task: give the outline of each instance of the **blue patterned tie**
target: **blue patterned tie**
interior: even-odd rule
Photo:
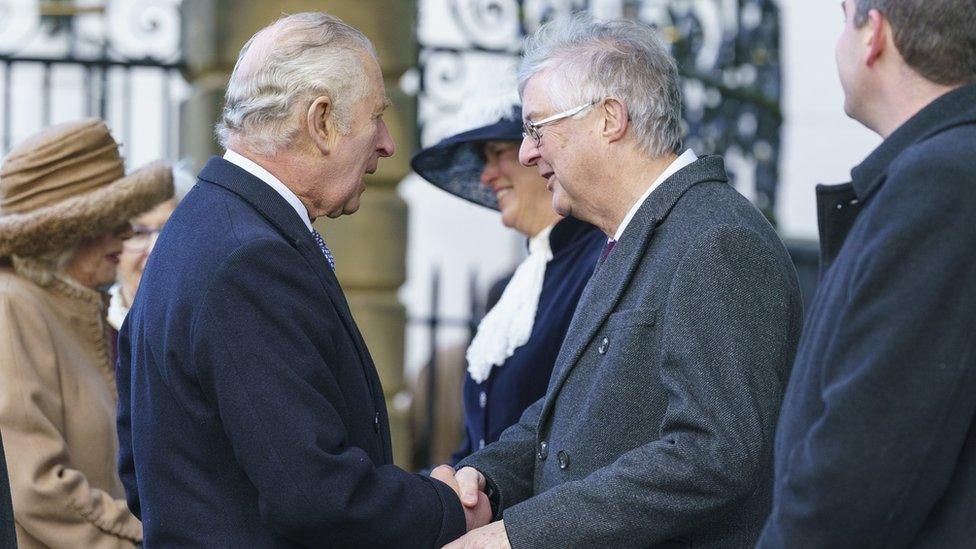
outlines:
[[[315,241],[322,252],[326,258],[330,266],[333,271],[335,270],[335,265],[334,258],[331,252],[327,246],[322,236],[318,231],[313,229],[312,233]]]

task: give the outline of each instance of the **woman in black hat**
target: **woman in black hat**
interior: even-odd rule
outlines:
[[[521,110],[517,108],[511,114],[495,123],[447,138],[433,146],[419,151],[412,159],[413,170],[435,185],[455,195],[480,205],[500,211],[502,223],[527,237],[529,255],[517,268],[498,301],[481,322],[476,335],[467,351],[468,372],[463,391],[466,430],[462,445],[453,456],[453,463],[495,441],[505,429],[516,422],[527,407],[544,395],[554,363],[581,293],[592,273],[606,240],[606,236],[593,225],[568,217],[563,219],[553,211],[545,180],[533,169],[518,164],[518,150],[522,140]]]

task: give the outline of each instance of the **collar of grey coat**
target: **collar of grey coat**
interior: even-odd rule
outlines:
[[[702,157],[674,174],[655,189],[639,209],[611,253],[603,263],[599,265],[584,289],[556,361],[553,377],[546,399],[545,414],[552,405],[554,397],[584,350],[615,307],[639,265],[656,227],[665,220],[684,193],[697,184],[707,182],[729,182],[722,157],[713,155]]]
[[[881,184],[889,166],[905,149],[942,131],[956,125],[976,123],[976,83],[963,86],[947,93],[936,99],[900,126],[886,139],[860,164],[851,170],[853,188],[860,202],[864,202]]]
[[[311,265],[325,288],[327,293],[352,340],[356,342],[357,351],[364,366],[373,364],[364,341],[352,316],[347,302],[335,274],[304,223],[284,198],[265,183],[238,166],[222,158],[214,156],[199,174],[200,179],[219,186],[241,197],[285,237],[303,256]]]

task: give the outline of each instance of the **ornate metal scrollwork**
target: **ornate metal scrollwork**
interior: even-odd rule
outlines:
[[[448,4],[452,19],[462,34],[473,47],[495,50],[510,50],[517,54],[518,48],[518,40],[521,35],[520,22],[520,4],[515,0],[451,0]]]
[[[170,60],[177,59],[181,56],[180,7],[180,0],[114,0],[109,2],[106,14],[109,36],[110,52],[125,59],[144,58],[159,60]]]
[[[139,61],[176,64],[182,57],[180,22],[181,0],[105,0],[98,4],[77,5],[73,3],[36,0],[8,0],[0,4],[0,55],[11,58],[20,57],[47,59],[111,60],[117,62]]]

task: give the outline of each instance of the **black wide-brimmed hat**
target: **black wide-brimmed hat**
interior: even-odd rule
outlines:
[[[521,108],[516,106],[510,113],[492,124],[473,129],[444,139],[435,145],[420,150],[412,157],[411,164],[413,170],[426,180],[445,191],[479,205],[498,210],[498,203],[493,191],[481,184],[480,179],[485,163],[483,148],[487,141],[522,141],[522,131]]]

